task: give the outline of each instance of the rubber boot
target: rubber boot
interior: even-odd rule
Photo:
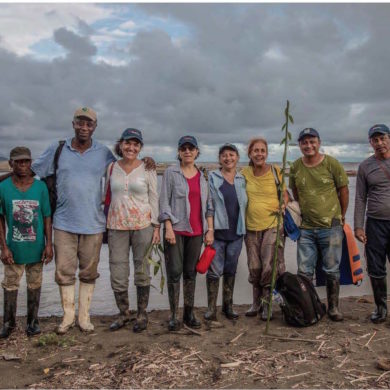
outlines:
[[[94,283],[85,283],[80,281],[79,292],[78,320],[79,327],[81,331],[86,332],[92,332],[94,329],[94,327],[90,320],[89,310],[95,285]]]
[[[146,309],[148,305],[149,299],[150,290],[150,286],[137,286],[137,307],[138,307],[136,323],[133,327],[133,331],[137,333],[141,332],[147,328],[148,320]]]
[[[339,290],[340,286],[339,279],[333,276],[327,275],[326,285],[328,305],[328,314],[329,318],[333,321],[343,321],[343,314],[340,312],[338,307],[339,303]]]
[[[196,282],[195,280],[185,279],[183,281],[184,309],[183,316],[183,321],[188,327],[195,328],[201,328],[201,324],[195,317],[193,309],[194,305],[194,297]]]
[[[40,301],[41,287],[34,289],[27,288],[27,325],[26,332],[27,336],[32,336],[40,334],[41,330],[39,326],[38,314]]]
[[[4,338],[8,338],[16,326],[16,320],[17,298],[18,290],[13,290],[11,291],[4,289],[4,302],[3,325],[2,330],[0,333],[0,339]]]
[[[261,307],[260,299],[262,291],[262,288],[258,285],[252,285],[253,293],[253,301],[252,305],[249,309],[245,314],[245,315],[249,317],[256,317]]]
[[[114,294],[117,306],[120,312],[119,315],[118,319],[116,320],[111,324],[109,329],[112,331],[115,331],[123,327],[130,320],[129,305],[128,291],[124,291],[120,292],[114,292]]]
[[[263,289],[262,304],[261,306],[260,317],[262,321],[267,321],[268,316],[268,312],[269,304],[271,297],[270,291],[270,287],[268,286]],[[270,319],[271,321],[273,319],[273,315],[271,310],[271,314]]]
[[[66,286],[59,286],[62,306],[64,313],[63,319],[61,324],[57,327],[56,332],[58,334],[65,334],[70,328],[74,327],[75,323],[75,285],[70,285]]]
[[[374,298],[376,306],[376,310],[372,314],[370,318],[373,323],[380,323],[385,322],[387,315],[387,285],[386,278],[371,278],[371,283],[373,291]]]
[[[169,321],[168,328],[169,331],[176,331],[180,330],[181,326],[181,324],[178,318],[179,301],[180,289],[180,284],[179,282],[177,283],[168,283],[168,291],[169,301],[171,313],[171,317]]]
[[[236,319],[240,316],[233,310],[233,296],[235,280],[235,275],[231,276],[224,275],[223,280],[223,302],[222,311],[228,319]]]
[[[216,306],[219,288],[219,278],[215,279],[216,278],[206,278],[207,289],[208,301],[208,311],[204,314],[204,318],[207,320],[212,321],[217,321],[217,317],[216,312],[217,314]]]

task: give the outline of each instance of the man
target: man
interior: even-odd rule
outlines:
[[[376,308],[375,312],[371,316],[371,322],[380,323],[385,321],[387,313],[386,255],[390,260],[390,130],[385,124],[378,124],[370,128],[368,134],[369,142],[374,151],[374,155],[366,159],[359,165],[356,186],[354,221],[355,237],[365,245],[368,273],[370,277]],[[367,216],[365,231],[364,226],[365,212]]]
[[[0,334],[0,338],[7,338],[16,326],[16,319],[17,297],[20,281],[25,270],[27,282],[27,325],[26,332],[29,337],[40,333],[38,317],[42,279],[43,264],[51,261],[53,257],[52,238],[51,213],[48,193],[45,183],[32,178],[30,173],[31,163],[31,151],[25,147],[17,147],[11,150],[9,163],[13,170],[13,175],[0,183],[0,239],[1,259],[4,265],[4,278],[2,285],[4,292],[4,308],[3,327]],[[5,236],[5,221],[8,228],[7,240]]]
[[[60,288],[61,301],[64,313],[62,322],[57,329],[57,333],[64,334],[75,324],[75,289],[77,262],[79,266],[79,292],[78,323],[81,330],[86,332],[93,331],[94,327],[90,320],[89,311],[96,279],[100,276],[97,271],[103,234],[106,228],[106,220],[101,207],[102,199],[102,179],[105,174],[107,166],[116,159],[109,149],[92,138],[94,132],[97,126],[97,116],[94,110],[87,107],[83,107],[76,110],[72,123],[74,131],[74,137],[67,139],[61,152],[58,162],[56,185],[57,191],[57,206],[53,220],[55,258],[56,264],[55,279]],[[51,145],[32,165],[33,172],[42,178],[54,173],[53,164],[55,152],[58,146],[58,142]]]
[[[290,186],[296,199],[300,204],[302,216],[301,235],[297,245],[298,272],[312,279],[317,261],[318,255],[320,255],[323,263],[323,269],[326,275],[326,284],[328,304],[328,315],[332,321],[343,321],[343,316],[338,307],[340,279],[339,267],[342,254],[343,226],[349,200],[348,179],[344,169],[338,161],[330,156],[320,153],[321,140],[318,132],[312,128],[306,128],[300,132],[298,139],[300,150],[304,156],[294,162],[290,170]]]

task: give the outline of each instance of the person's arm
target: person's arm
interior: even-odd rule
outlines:
[[[213,217],[211,216],[209,216],[205,219],[207,220],[208,228],[208,229],[205,235],[204,241],[206,246],[209,245],[211,245],[214,241],[214,230]]]
[[[349,202],[349,191],[348,186],[344,186],[338,189],[338,197],[341,209],[342,220],[342,224],[344,224],[345,221],[345,217],[347,210]]]
[[[13,264],[14,262],[12,253],[8,247],[6,243],[6,239],[5,234],[6,230],[5,225],[5,220],[4,215],[0,215],[0,243],[1,257],[1,261],[5,264]]]
[[[159,204],[158,204],[157,181],[157,174],[155,170],[153,171],[147,171],[146,174],[148,178],[148,196],[149,202],[151,209],[151,223],[154,228],[152,242],[154,244],[160,243],[160,225],[158,221],[158,208]]]
[[[177,222],[174,218],[170,204],[172,193],[172,187],[171,178],[168,169],[164,173],[162,180],[159,201],[159,206],[160,212],[159,216],[158,221],[165,224],[165,238],[168,243],[172,245],[176,244],[175,236],[172,225],[172,221]]]
[[[364,222],[366,210],[367,198],[367,184],[363,170],[362,166],[359,166],[357,175],[356,184],[355,198],[354,219],[354,229],[355,237],[362,243],[366,244],[366,235],[364,229]]]
[[[31,167],[32,175],[33,176],[37,175],[41,178],[46,177],[54,173],[54,155],[56,150],[58,146],[58,141],[48,147],[38,158],[34,160]]]
[[[42,256],[41,261],[45,264],[47,264],[51,262],[53,258],[53,254],[52,235],[52,228],[51,217],[44,217],[44,229],[46,241],[46,243]]]

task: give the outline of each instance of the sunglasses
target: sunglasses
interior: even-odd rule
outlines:
[[[192,145],[187,145],[189,146],[183,146],[178,149],[182,152],[188,151],[187,150],[192,152],[193,151],[197,148],[196,147]]]

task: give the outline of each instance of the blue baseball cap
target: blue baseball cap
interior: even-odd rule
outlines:
[[[198,144],[196,138],[192,136],[188,135],[181,137],[178,142],[178,146],[179,148],[181,147],[185,144],[190,144],[195,147],[198,148]]]
[[[219,155],[220,155],[226,150],[231,150],[239,154],[239,152],[237,148],[234,144],[228,143],[226,143],[220,147],[219,150]]]
[[[369,138],[373,137],[375,133],[384,134],[390,135],[390,131],[389,129],[386,125],[382,124],[376,124],[370,128],[368,132],[368,136]]]
[[[121,138],[121,139],[126,140],[134,139],[138,140],[143,146],[143,139],[141,131],[137,129],[133,128],[128,128],[122,133]]]
[[[298,142],[300,142],[305,136],[309,136],[316,137],[320,139],[319,133],[313,128],[305,128],[299,133]]]

